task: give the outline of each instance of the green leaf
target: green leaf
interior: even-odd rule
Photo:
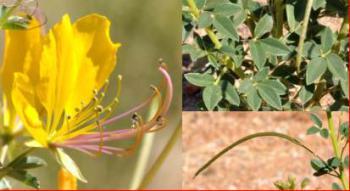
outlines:
[[[316,81],[326,72],[327,68],[327,60],[321,57],[316,57],[318,58],[313,58],[309,64],[307,64],[306,75],[306,84],[309,85],[315,82]]]
[[[265,67],[263,68],[255,74],[254,79],[256,81],[260,81],[264,80],[268,78],[269,70],[269,68],[267,67]]]
[[[327,161],[329,167],[331,167],[333,169],[337,169],[339,166],[340,168],[341,162],[338,158],[334,157],[330,159]]]
[[[254,36],[256,39],[261,37],[262,36],[266,33],[270,32],[272,30],[273,24],[273,20],[271,16],[267,14],[265,14],[259,21],[256,25],[254,32]]]
[[[334,43],[335,39],[332,31],[330,28],[326,27],[322,33],[321,36],[321,45],[323,53],[325,53],[329,51],[332,47]]]
[[[58,148],[54,150],[54,153],[59,164],[68,171],[74,176],[81,181],[86,183],[87,181],[83,175],[82,174],[79,168],[76,164],[71,158],[71,157],[64,152],[63,149],[60,149]]]
[[[202,9],[205,5],[207,0],[195,0],[196,5],[198,9]]]
[[[40,185],[38,179],[25,171],[26,170],[22,170],[18,171],[12,171],[7,175],[23,183],[36,189],[39,189],[40,187]]]
[[[341,80],[340,83],[341,87],[343,92],[347,98],[348,100],[349,98],[349,82],[347,77],[346,80]]]
[[[289,186],[291,190],[295,190],[296,186],[296,179],[293,177],[289,177],[288,180],[288,182],[290,186]]]
[[[300,91],[299,93],[299,97],[302,102],[303,106],[304,105],[309,101],[312,99],[313,95],[313,91],[308,87],[303,86]]]
[[[202,93],[204,103],[207,109],[210,111],[214,110],[214,109],[222,99],[223,98],[222,95],[221,87],[217,85],[213,85],[211,86],[207,86],[203,91],[203,95]]]
[[[242,9],[238,4],[228,3],[221,3],[216,6],[215,5],[214,11],[213,11],[215,15],[220,15],[228,17],[233,15],[242,11]]]
[[[259,94],[267,104],[279,110],[282,110],[282,105],[281,100],[279,96],[273,88],[267,85],[259,83],[257,86],[257,91],[258,89]]]
[[[345,67],[345,64],[341,58],[337,55],[333,53],[330,53],[326,58],[328,62],[328,68],[333,75],[338,78],[345,81],[348,76],[347,71]]]
[[[314,0],[313,3],[313,9],[316,10],[325,6],[326,4],[326,0]]]
[[[301,189],[304,190],[310,183],[310,179],[306,178],[304,178],[301,183]]]
[[[344,160],[344,164],[345,168],[349,168],[349,156],[347,155]]]
[[[324,128],[322,130],[321,128],[320,134],[323,138],[327,139],[329,137],[329,133],[328,129]]]
[[[274,89],[275,92],[279,95],[285,95],[287,90],[287,87],[282,83],[278,80],[274,80],[268,79],[269,80],[264,80],[260,82],[260,84],[268,86]]]
[[[253,89],[253,83],[252,81],[248,79],[243,79],[245,80],[241,80],[240,83],[238,90],[240,93],[248,93],[248,92],[252,87]]]
[[[47,165],[45,161],[42,159],[38,157],[32,156],[25,156],[27,157],[19,158],[21,159],[15,161],[15,162],[10,164],[10,167],[16,170],[24,170],[29,169],[36,168],[40,167],[45,166]]]
[[[320,57],[322,52],[321,51],[321,47],[313,42],[308,41],[306,42],[305,43],[303,47],[303,54],[302,52],[303,57],[307,58],[311,58]]]
[[[239,106],[240,104],[240,98],[234,86],[230,83],[228,83],[226,89],[225,94],[224,92],[225,96],[225,99],[230,103],[233,105]]]
[[[290,53],[290,49],[283,43],[279,40],[275,38],[269,37],[270,38],[262,39],[260,41],[263,45],[263,46],[267,53],[268,52],[273,55],[280,56],[285,56],[289,54]]]
[[[339,184],[335,183],[332,184],[332,189],[335,190],[343,190],[341,186]]]
[[[196,86],[203,87],[210,86],[214,84],[215,80],[213,76],[209,74],[192,73],[188,73],[184,75],[185,79],[191,83],[192,84]]]
[[[260,42],[259,41],[255,41],[251,40],[252,41],[249,41],[250,52],[255,65],[260,71],[264,66],[266,62],[267,57],[266,56],[265,51]]]
[[[0,181],[0,190],[11,190],[12,188],[9,181],[5,178],[2,178]]]
[[[339,128],[339,130],[340,134],[348,139],[349,131],[349,123],[347,122],[345,122],[341,124]]]
[[[314,126],[310,128],[307,130],[307,135],[311,135],[314,134],[319,133],[321,129],[317,127]]]
[[[326,164],[325,164],[321,161],[317,159],[313,159],[312,161],[311,159],[311,164],[312,168],[316,171],[318,171],[325,168],[326,166]]]
[[[322,121],[318,116],[319,115],[317,115],[313,113],[310,115],[310,118],[314,123],[316,126],[321,128],[323,126]]]
[[[228,18],[224,16],[219,15],[215,15],[213,22],[214,27],[216,28],[218,32],[233,40],[238,40],[239,38],[239,37],[233,24],[231,20]]]
[[[196,47],[192,45],[187,44],[182,46],[182,53],[185,54],[190,54],[192,60],[194,61],[200,58],[205,56],[206,54],[206,52],[197,47]]]
[[[1,25],[1,29],[5,29],[18,30],[23,30],[28,28],[30,22],[27,18],[19,16],[10,16],[7,20],[6,22]]]
[[[262,101],[259,95],[258,94],[257,90],[253,87],[251,87],[249,91],[247,93],[247,102],[251,109],[255,111],[258,111],[261,106],[261,103]]]
[[[277,189],[282,190],[290,190],[289,186],[290,185],[284,182],[278,181],[273,183],[275,184],[274,185]]]
[[[297,22],[295,18],[294,11],[294,5],[288,4],[286,4],[286,9],[287,19],[288,25],[291,31],[295,31],[295,30],[297,26]]]
[[[199,17],[198,22],[198,27],[200,28],[204,28],[208,27],[212,24],[213,20],[212,16],[210,15],[212,14],[206,11],[204,11],[204,13],[203,11]]]

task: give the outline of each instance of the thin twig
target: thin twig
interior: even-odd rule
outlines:
[[[138,189],[136,190],[141,190],[146,189],[149,184],[150,184],[164,162],[165,160],[168,156],[175,145],[179,137],[181,137],[181,128],[182,130],[181,122],[180,122],[173,133],[167,144],[164,148],[161,153],[156,160],[150,169],[146,174]]]
[[[306,37],[308,26],[309,21],[312,8],[313,2],[313,0],[308,0],[306,7],[305,14],[302,25],[302,29],[301,33],[297,50],[296,65],[298,73],[300,72],[300,66],[302,61],[302,57],[304,42]]]

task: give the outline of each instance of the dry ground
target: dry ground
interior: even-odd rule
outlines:
[[[298,181],[306,177],[311,178],[311,183],[308,189],[330,189],[332,182],[336,181],[334,178],[326,176],[319,178],[312,177],[313,172],[309,164],[311,158],[309,154],[302,149],[283,140],[275,138],[261,138],[245,143],[226,154],[212,165],[206,172],[195,179],[191,179],[197,169],[217,152],[234,141],[246,135],[263,131],[275,131],[288,134],[297,137],[303,141],[325,159],[332,155],[332,148],[330,142],[318,136],[306,136],[306,130],[313,124],[309,119],[309,113],[305,112],[235,112],[228,113],[200,112],[183,112],[183,150],[185,158],[185,163],[183,167],[183,189],[274,189],[273,182],[280,180],[285,180],[290,176],[296,177]],[[346,120],[347,114],[337,113],[338,118]],[[325,124],[325,113],[321,113],[322,116]]]

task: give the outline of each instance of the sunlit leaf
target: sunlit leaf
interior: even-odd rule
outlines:
[[[214,109],[222,99],[223,98],[222,94],[221,87],[217,85],[211,85],[213,86],[208,86],[204,88],[202,96],[203,96],[203,100],[206,107],[209,111],[215,110]]]

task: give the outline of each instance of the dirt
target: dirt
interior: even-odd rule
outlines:
[[[216,153],[236,140],[250,134],[265,131],[274,131],[287,134],[296,137],[304,142],[309,147],[318,153],[322,158],[329,159],[332,155],[332,147],[329,141],[322,138],[318,135],[306,136],[306,131],[312,124],[308,112],[233,112],[229,113],[211,112],[183,112],[183,150],[185,158],[183,169],[183,189],[276,189],[273,185],[274,181],[287,180],[289,176],[295,177],[299,183],[304,178],[309,178],[311,182],[307,189],[331,189],[331,183],[338,181],[334,178],[329,176],[324,176],[317,178],[313,176],[313,171],[309,163],[312,158],[308,153],[299,147],[288,142],[277,138],[259,138],[243,144],[229,152],[217,161],[207,170],[195,179],[192,178],[197,169]],[[343,121],[347,118],[346,114],[337,113],[335,118]],[[321,113],[325,125],[326,127],[325,113]]]

